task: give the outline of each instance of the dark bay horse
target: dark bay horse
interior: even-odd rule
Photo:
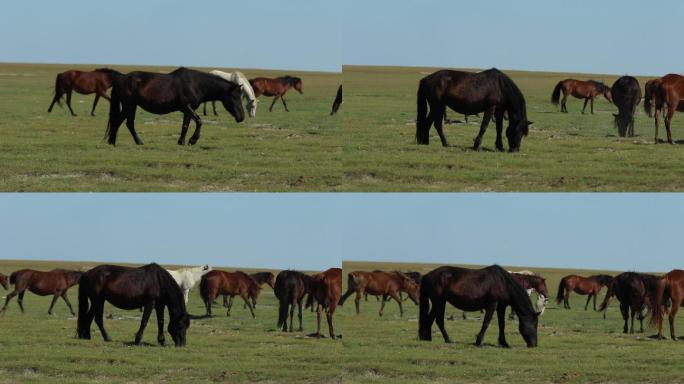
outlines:
[[[321,325],[322,312],[325,311],[328,325],[329,335],[332,340],[337,338],[334,332],[333,317],[341,295],[342,285],[342,269],[338,268],[331,268],[323,272],[312,276],[310,284],[310,293],[307,302],[307,307],[312,305],[314,301],[317,303],[317,328],[315,333],[308,336],[319,337],[323,337],[320,331]]]
[[[274,98],[269,110],[270,113],[276,101],[280,98],[284,106],[285,110],[289,112],[283,96],[291,88],[293,88],[301,94],[303,93],[302,86],[303,88],[302,81],[299,77],[287,76],[272,78],[259,77],[249,80],[250,83],[254,91],[256,98],[262,95],[269,96],[273,96]]]
[[[584,99],[584,106],[582,112],[584,115],[587,104],[589,101],[591,105],[591,114],[595,114],[593,109],[594,101],[597,96],[602,94],[608,101],[612,103],[611,88],[605,85],[604,83],[592,80],[585,81],[573,79],[566,79],[557,83],[552,93],[551,102],[555,105],[559,104],[561,90],[563,94],[563,98],[560,102],[561,106],[561,112],[568,113],[566,103],[569,94],[575,97],[575,98]]]
[[[342,86],[341,84],[338,88],[332,107],[331,113],[330,114],[331,116],[337,113],[340,107],[343,102]]]
[[[495,143],[497,150],[503,151],[502,131],[503,127],[504,114],[508,112],[509,120],[509,125],[506,131],[510,152],[519,151],[521,143],[523,137],[528,135],[529,127],[532,123],[527,120],[525,99],[522,93],[515,83],[507,75],[494,68],[477,73],[449,70],[440,70],[421,79],[419,84],[417,96],[416,143],[425,145],[429,144],[429,132],[433,123],[438,133],[443,146],[448,146],[447,140],[442,128],[442,120],[447,106],[458,113],[471,115],[484,112],[479,133],[474,140],[473,148],[478,150],[491,118],[495,117],[497,136]]]
[[[605,311],[613,295],[617,297],[620,303],[620,309],[624,322],[623,333],[634,333],[634,319],[636,314],[640,322],[640,332],[643,332],[643,328],[644,310],[652,307],[651,297],[653,297],[652,293],[657,289],[658,277],[653,275],[633,272],[625,272],[613,278],[605,297],[597,311]],[[628,328],[628,320],[631,310],[631,328]]]
[[[289,332],[293,332],[293,319],[295,307],[298,306],[299,331],[303,331],[302,322],[302,303],[304,298],[310,291],[312,277],[301,272],[292,270],[284,270],[277,275],[275,283],[274,292],[279,301],[279,314],[277,324],[277,328],[284,332],[288,332],[287,319],[289,309]]]
[[[160,345],[165,345],[164,324],[164,309],[168,308],[170,318],[168,327],[168,331],[176,346],[184,346],[186,342],[186,333],[190,323],[189,316],[186,309],[183,292],[168,271],[154,263],[137,268],[112,265],[101,265],[84,273],[79,283],[79,307],[77,332],[80,339],[91,339],[90,326],[94,319],[105,341],[112,341],[103,324],[104,303],[108,302],[118,308],[126,310],[136,310],[142,307],[143,311],[140,327],[135,336],[135,345],[141,344],[144,331],[154,307],[156,311],[158,330],[157,340]]]
[[[46,272],[42,272],[29,269],[23,269],[14,272],[10,275],[9,282],[15,286],[14,290],[7,295],[5,303],[0,312],[4,312],[13,296],[18,296],[17,301],[22,313],[24,313],[23,300],[24,295],[27,290],[37,295],[41,296],[54,295],[47,313],[51,315],[53,308],[58,298],[61,297],[67,305],[73,317],[75,314],[67,296],[68,289],[78,283],[83,272],[63,269],[56,269]]]
[[[240,296],[249,310],[253,318],[255,318],[254,307],[253,305],[258,297],[261,288],[250,276],[245,273],[240,271],[232,272],[214,270],[202,276],[200,283],[200,294],[205,304],[207,316],[212,316],[211,308],[214,301],[219,295],[228,296],[230,297],[229,301],[226,306],[227,310],[226,316],[230,316],[233,300],[236,295]]]
[[[9,286],[9,280],[8,276],[4,275],[5,274],[0,273],[0,285],[6,290],[8,290]]]
[[[495,310],[498,316],[499,332],[498,344],[503,347],[509,347],[504,334],[506,307],[510,305],[519,317],[519,330],[528,347],[537,347],[537,327],[539,314],[535,312],[531,302],[525,290],[506,270],[496,265],[477,270],[445,266],[439,267],[423,276],[420,288],[419,340],[432,340],[432,324],[436,321],[446,343],[452,342],[444,327],[445,306],[447,302],[462,310],[471,311],[486,309],[482,327],[476,338],[476,345],[481,347],[485,333]]]
[[[585,310],[587,310],[590,301],[593,297],[593,307],[596,311],[596,297],[604,286],[609,286],[613,278],[612,276],[599,274],[586,277],[575,275],[568,275],[562,278],[559,284],[556,300],[559,305],[562,301],[564,309],[570,309],[569,300],[570,293],[574,292],[581,295],[588,295],[587,301],[585,305]]]
[[[641,102],[642,92],[638,80],[631,76],[622,76],[612,85],[611,92],[614,104],[618,107],[618,114],[614,114],[614,123],[618,130],[619,136],[624,137],[634,137],[634,119],[638,104]]]
[[[359,305],[361,299],[366,293],[376,296],[382,296],[382,302],[379,314],[382,317],[385,304],[389,297],[393,298],[398,304],[400,311],[400,317],[404,312],[400,292],[406,292],[414,303],[418,304],[419,296],[419,287],[413,279],[400,272],[392,272],[376,271],[370,272],[358,271],[348,272],[348,286],[347,290],[340,300],[339,305],[343,305],[347,298],[356,293],[355,301],[356,313],[360,313]]]
[[[657,338],[664,338],[662,330],[664,315],[666,311],[666,306],[669,300],[671,302],[671,306],[668,317],[670,329],[670,335],[672,340],[677,340],[675,333],[675,317],[681,305],[684,304],[684,270],[675,269],[658,279],[657,286],[655,293],[652,293],[651,306],[651,312],[652,316],[651,321],[657,325],[658,331]]]
[[[94,116],[94,112],[100,96],[110,101],[106,93],[116,79],[123,75],[119,72],[108,68],[102,68],[89,72],[70,70],[56,75],[54,96],[47,113],[51,112],[55,103],[61,104],[61,99],[66,93],[66,103],[72,116],[76,116],[71,105],[72,90],[85,95],[95,93],[95,97],[90,116]]]
[[[644,102],[644,110],[649,116],[653,116],[653,108],[655,105],[655,142],[658,143],[659,120],[662,111],[666,110],[665,121],[668,139],[668,143],[673,144],[671,128],[671,121],[676,111],[684,111],[684,103],[680,102],[684,99],[684,77],[676,74],[669,74],[659,79],[661,80],[652,85],[651,92],[652,97],[648,97],[648,92]]]
[[[138,106],[151,113],[160,115],[178,111],[183,112],[183,122],[178,144],[183,146],[191,119],[196,123],[196,129],[187,144],[193,145],[199,140],[202,121],[195,111],[202,102],[220,100],[226,109],[235,119],[238,123],[244,120],[244,110],[241,99],[242,92],[239,85],[214,75],[181,67],[168,74],[136,71],[122,76],[112,85],[109,120],[107,125],[106,136],[109,144],[115,145],[118,130],[124,120],[136,144],[143,144],[136,131],[134,125],[136,110]]]

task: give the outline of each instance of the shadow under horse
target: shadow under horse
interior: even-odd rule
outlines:
[[[416,144],[429,145],[429,130],[434,123],[443,146],[449,146],[443,130],[443,117],[447,106],[460,114],[471,115],[484,113],[478,135],[474,140],[473,149],[478,150],[490,120],[494,117],[496,124],[497,135],[495,143],[497,150],[504,151],[502,135],[504,116],[507,112],[509,119],[509,124],[506,133],[510,152],[516,152],[520,150],[522,138],[528,135],[531,122],[527,120],[525,99],[522,93],[515,83],[506,75],[497,69],[493,68],[488,70],[476,73],[450,70],[440,70],[429,75],[420,80],[417,95]]]

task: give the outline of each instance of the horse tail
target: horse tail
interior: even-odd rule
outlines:
[[[417,106],[416,129],[415,139],[417,144],[429,144],[429,131],[430,125],[427,117],[428,113],[427,96],[426,86],[427,87],[426,79],[424,78],[420,80],[417,95]]]
[[[659,83],[652,86],[645,90],[644,105],[644,111],[649,117],[653,117],[653,106],[654,100],[658,97],[661,90],[661,84]]]
[[[655,289],[650,290],[649,295],[651,303],[651,316],[650,323],[658,325],[658,331],[660,332],[665,310],[665,304],[670,296],[670,284],[667,275],[658,278]]]
[[[608,290],[604,299],[597,310],[599,312],[605,311],[606,310],[611,298],[615,293],[617,283],[617,279],[614,279],[608,286]]]
[[[118,127],[115,127],[120,118],[121,112],[121,99],[122,85],[119,77],[113,80],[110,98],[110,108],[109,117],[105,134],[105,137],[111,145],[115,142]]]
[[[429,320],[430,299],[429,295],[430,285],[431,276],[427,276],[422,279],[420,286],[419,313],[419,340],[431,340],[431,323]]]
[[[199,291],[201,298],[202,298],[204,303],[206,304],[209,299],[209,291],[208,282],[207,278],[205,273],[205,275],[202,275],[199,286]]]
[[[55,91],[55,95],[59,95],[61,96],[57,99],[56,100],[57,104],[61,107],[62,106],[61,102],[62,96],[60,91],[61,85],[60,86],[62,73],[56,75],[54,93]]]
[[[552,93],[551,100],[552,104],[557,105],[559,104],[560,99],[560,95],[563,84],[563,81],[559,81],[555,87]]]
[[[563,300],[565,295],[565,283],[566,279],[564,278],[563,277],[559,283],[558,292],[556,297],[556,301],[559,305]]]
[[[343,305],[347,298],[353,294],[356,290],[358,285],[352,273],[348,273],[348,286],[347,290],[343,296],[339,299],[338,305],[343,306]]]
[[[88,291],[90,288],[90,281],[87,275],[83,274],[79,280],[78,297],[78,308],[77,329],[77,333],[79,337],[85,335],[89,333],[89,325],[87,321],[87,313],[89,309],[89,300]]]
[[[279,305],[277,326],[280,330],[287,321],[288,308],[290,304],[293,300],[292,299],[293,291],[287,287],[280,287],[284,289],[278,297],[279,301]],[[278,281],[276,281],[276,286],[278,289]]]

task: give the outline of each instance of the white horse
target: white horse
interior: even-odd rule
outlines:
[[[245,75],[238,71],[230,73],[225,72],[218,70],[213,70],[209,73],[239,85],[244,97],[249,101],[247,102],[249,117],[255,117],[256,113],[257,105],[257,99],[254,92],[252,87]],[[216,115],[216,110],[214,106],[214,113]],[[212,107],[214,105],[212,101]]]
[[[189,297],[189,293],[191,289],[195,284],[201,280],[202,276],[211,271],[212,267],[208,265],[201,266],[189,268],[185,268],[177,270],[167,270],[171,275],[182,290],[183,292],[186,305],[187,305]]]

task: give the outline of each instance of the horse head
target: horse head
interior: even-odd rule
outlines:
[[[79,282],[81,277],[84,273],[85,272],[75,270],[71,270],[69,271],[65,271],[65,276],[69,287],[74,285],[78,283]]]
[[[244,109],[242,103],[242,89],[240,85],[235,85],[226,95],[225,93],[221,100],[225,109],[231,114],[238,123],[244,121]]]
[[[187,330],[190,326],[190,320],[189,316],[185,310],[181,313],[171,317],[168,327],[168,331],[172,338],[176,347],[186,346],[186,336]]]
[[[523,137],[528,135],[529,131],[529,126],[533,124],[533,123],[525,118],[523,118],[516,122],[511,121],[511,126],[507,129],[506,134],[509,144],[509,152],[517,152],[520,150],[521,142]]]
[[[537,312],[529,316],[519,316],[519,330],[528,347],[537,347],[538,343],[537,334],[538,322],[538,318],[541,312]]]

